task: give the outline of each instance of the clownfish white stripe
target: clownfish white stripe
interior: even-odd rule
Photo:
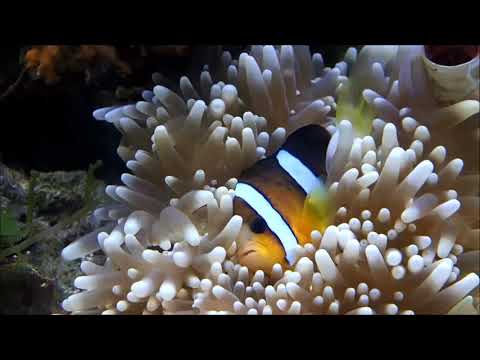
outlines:
[[[281,150],[277,153],[276,158],[279,164],[296,182],[300,187],[302,187],[306,194],[310,193],[321,184],[320,180],[314,175],[314,173],[297,158],[285,150]]]
[[[287,261],[292,265],[294,258],[294,250],[297,245],[297,240],[291,228],[279,213],[261,193],[252,186],[243,182],[239,182],[235,189],[235,194],[242,199],[260,216],[264,219],[269,228],[279,239],[285,251]]]

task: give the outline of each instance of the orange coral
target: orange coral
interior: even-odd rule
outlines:
[[[121,73],[130,74],[130,68],[128,64],[119,59],[115,48],[111,46],[96,45],[64,46],[49,45],[45,46],[38,46],[34,47],[27,52],[25,56],[26,66],[28,70],[35,71],[36,75],[44,79],[48,84],[59,80],[61,73],[69,71],[73,72],[84,71],[88,76],[90,68],[99,63],[105,63],[110,64],[118,68]]]
[[[25,56],[26,64],[26,68],[30,70],[35,70],[37,75],[43,78],[48,82],[53,82],[58,80],[58,76],[56,70],[56,65],[58,61],[60,50],[60,46],[43,46],[39,47],[35,47],[31,49],[27,52]]]

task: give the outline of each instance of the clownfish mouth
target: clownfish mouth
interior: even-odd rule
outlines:
[[[246,267],[250,270],[254,272],[261,269],[267,275],[271,273],[273,267],[277,262],[284,267],[288,266],[288,263],[286,262],[284,253],[279,253],[279,249],[276,250],[265,246],[257,241],[251,240],[239,248],[236,256],[239,264]]]
[[[254,242],[250,241],[249,242],[239,249],[237,253],[237,256],[240,262],[244,260],[248,257],[259,253],[257,248],[258,246],[259,245]]]
[[[271,270],[272,265],[268,262],[266,257],[261,255],[257,250],[251,249],[250,250],[246,250],[238,254],[238,262],[243,266],[245,266],[252,271],[262,270],[268,274]]]
[[[252,253],[254,253],[257,251],[252,249],[250,250],[244,251],[243,254],[240,254],[239,257],[245,257]]]

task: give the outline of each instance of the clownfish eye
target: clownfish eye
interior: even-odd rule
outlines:
[[[265,221],[262,217],[258,216],[257,216],[250,225],[251,231],[258,234],[258,233],[262,233],[266,231],[267,227],[267,225]]]

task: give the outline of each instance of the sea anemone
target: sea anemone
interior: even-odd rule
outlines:
[[[366,314],[477,313],[473,291],[478,290],[479,219],[478,212],[478,159],[468,153],[478,142],[478,100],[465,100],[446,106],[437,104],[422,62],[423,46],[366,46],[358,54],[355,48],[348,49],[344,59],[332,68],[325,67],[320,54],[311,55],[307,46],[252,46],[250,53],[242,53],[236,62],[227,51],[223,54],[216,84],[207,69],[201,73],[198,91],[187,77],[180,78],[181,96],[161,85],[143,93],[143,100],[133,105],[100,109],[94,113],[95,118],[113,123],[124,136],[117,152],[133,173],[121,175],[124,186],[108,186],[105,191],[117,203],[95,210],[95,217],[110,221],[105,227],[72,243],[61,253],[66,260],[77,259],[100,249],[107,257],[104,265],[83,261],[81,267],[86,276],[77,277],[74,286],[85,291],[70,296],[62,303],[65,310],[74,313],[134,313],[157,314],[203,313],[272,314]],[[326,158],[329,192],[337,213],[333,222],[323,233],[313,230],[310,243],[297,249],[295,264],[288,270],[275,264],[269,277],[261,271],[253,273],[235,262],[236,242],[243,218],[233,213],[236,179],[243,171],[281,146],[288,135],[300,127],[313,123],[324,125],[332,134]],[[454,144],[449,133],[462,138],[461,144]]]
[[[208,272],[211,266],[222,264],[227,254],[225,249],[236,250],[232,247],[243,220],[238,216],[233,216],[232,209],[233,190],[222,187],[213,191],[203,190],[193,191],[181,198],[172,201],[173,206],[166,206],[157,218],[144,211],[132,211],[126,219],[122,219],[109,234],[103,231],[90,234],[65,250],[63,254],[65,258],[77,257],[82,253],[93,251],[98,245],[108,258],[104,265],[100,266],[88,261],[82,261],[81,268],[86,276],[80,276],[75,281],[75,286],[86,291],[71,296],[62,304],[66,310],[75,312],[97,307],[93,312],[116,313],[160,313],[173,310],[178,312],[192,309],[191,290],[200,286],[200,280],[197,275]],[[205,213],[197,214],[203,209]]]

